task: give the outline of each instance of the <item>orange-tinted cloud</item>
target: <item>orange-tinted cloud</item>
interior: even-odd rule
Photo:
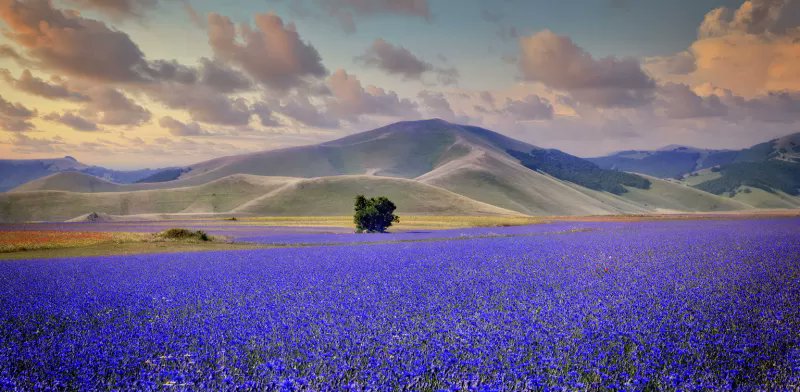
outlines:
[[[701,39],[693,43],[690,49],[696,60],[696,70],[690,76],[692,81],[699,83],[707,82],[733,91],[740,95],[752,96],[776,90],[800,90],[800,33],[796,36],[764,36],[740,33]]]
[[[648,59],[647,68],[652,74],[660,79],[685,83],[695,86],[707,83],[729,90],[738,95],[753,97],[783,90],[800,91],[800,1],[791,0],[750,0],[744,2],[736,9],[721,7],[708,12],[698,29],[698,37],[686,51],[674,55]]]
[[[142,72],[148,68],[144,55],[137,45],[123,32],[111,29],[102,22],[85,18],[75,12],[55,9],[49,0],[0,0],[0,18],[9,28],[5,35],[24,48],[28,57],[37,62],[42,67],[63,72],[72,75],[106,81],[134,81],[142,79]]]
[[[608,57],[597,59],[574,43],[569,37],[557,35],[547,29],[533,35],[520,39],[520,52],[519,67],[525,79],[542,83],[548,87],[567,92],[578,101],[601,107],[636,106],[649,102],[656,84],[642,69],[637,59]]]
[[[212,12],[208,17],[208,34],[209,42],[216,56],[240,67],[256,80],[274,89],[285,90],[304,85],[308,78],[315,78],[325,76],[327,72],[316,49],[301,39],[293,23],[285,24],[281,18],[274,14],[255,14],[255,29],[246,24],[240,25],[238,29],[229,18]]]

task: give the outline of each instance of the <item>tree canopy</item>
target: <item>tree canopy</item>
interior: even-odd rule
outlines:
[[[356,226],[356,232],[360,233],[367,232],[373,233],[376,232],[383,232],[394,223],[399,223],[399,217],[393,214],[397,206],[387,198],[383,196],[370,198],[368,199],[363,195],[356,195],[354,208],[355,206],[354,222]]]

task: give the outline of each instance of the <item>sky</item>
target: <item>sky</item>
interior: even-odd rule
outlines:
[[[611,0],[226,0],[0,0],[0,159],[24,159],[72,156],[83,162],[121,169],[186,165],[217,157],[326,141],[403,120],[441,118],[452,122],[481,126],[533,144],[587,157],[632,149],[653,149],[672,144],[709,148],[742,148],[800,130],[800,0],[711,1]]]

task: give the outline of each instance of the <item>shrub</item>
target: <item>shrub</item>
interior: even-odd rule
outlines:
[[[203,231],[200,230],[194,231],[182,228],[171,228],[161,233],[160,236],[165,239],[182,240],[210,241],[211,239],[209,235]]]
[[[355,199],[355,206],[354,222],[356,226],[356,232],[360,233],[367,232],[383,232],[394,223],[399,222],[399,217],[393,214],[396,208],[395,204],[385,197],[372,198],[368,199],[362,195],[358,195]]]

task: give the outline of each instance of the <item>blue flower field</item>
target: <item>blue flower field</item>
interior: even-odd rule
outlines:
[[[466,229],[445,238],[398,237],[407,243],[345,244],[257,250],[0,262],[0,390],[413,390],[417,391],[462,390],[630,390],[795,390],[800,387],[800,219],[666,221],[660,222],[558,224],[488,229]],[[307,242],[331,242],[315,234]]]

